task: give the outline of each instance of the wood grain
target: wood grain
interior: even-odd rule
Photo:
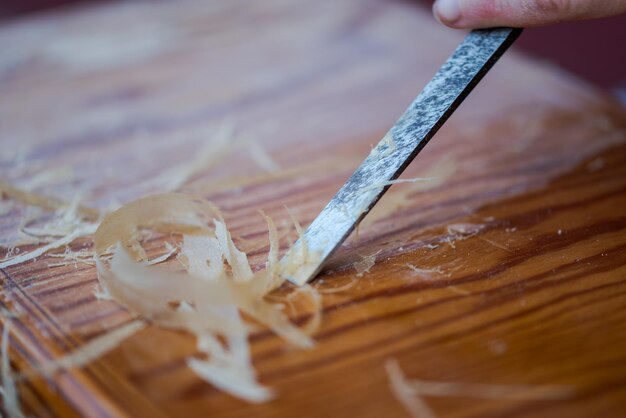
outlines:
[[[196,350],[192,336],[150,326],[87,367],[19,384],[24,407],[32,416],[139,416],[232,417],[403,416],[407,414],[391,393],[383,363],[396,357],[408,377],[440,381],[571,386],[576,393],[570,400],[533,402],[489,401],[464,398],[427,398],[439,417],[534,416],[620,416],[626,407],[626,111],[596,91],[557,70],[512,53],[505,57],[412,165],[405,176],[438,177],[434,182],[394,186],[359,232],[345,244],[314,283],[321,290],[351,285],[341,292],[324,294],[324,321],[313,350],[297,351],[263,329],[252,337],[254,361],[262,382],[276,389],[280,397],[264,405],[249,405],[214,390],[185,367],[184,359]],[[261,167],[245,148],[236,150],[194,178],[184,189],[207,196],[225,211],[227,222],[257,269],[263,264],[268,242],[260,208],[275,218],[281,229],[283,252],[292,236],[283,205],[289,205],[302,223],[309,223],[448,55],[463,35],[439,28],[425,9],[411,3],[376,1],[273,1],[262,2],[115,3],[56,11],[4,25],[0,30],[0,109],[3,180],[18,185],[41,173],[55,173],[39,191],[69,200],[79,191],[87,204],[102,207],[160,190],[156,175],[187,160],[225,123],[235,125],[237,138],[253,138],[278,162],[278,171]],[[92,293],[97,280],[93,265],[48,266],[59,260],[46,256],[2,271],[3,306],[20,315],[11,320],[11,361],[17,371],[54,358],[129,320],[130,315],[115,303],[97,300]],[[0,217],[3,244],[12,242],[26,209],[16,205]],[[362,277],[357,277],[351,263],[374,253],[378,263]],[[311,313],[301,306],[293,320],[303,323]],[[92,245],[88,238],[73,243],[73,250]]]

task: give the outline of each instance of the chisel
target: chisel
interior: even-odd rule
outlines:
[[[336,250],[422,149],[484,76],[521,33],[522,29],[504,28],[475,30],[470,32],[409,107],[306,230],[303,239],[298,240],[281,260],[284,275],[293,283],[301,285],[315,277],[331,254]]]

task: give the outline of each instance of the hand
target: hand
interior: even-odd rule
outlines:
[[[626,12],[626,0],[437,0],[433,7],[436,18],[444,24],[454,28],[479,28],[505,26],[514,27],[526,27],[547,25],[564,21],[598,18],[621,14]]]

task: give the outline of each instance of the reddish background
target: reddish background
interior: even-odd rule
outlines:
[[[526,29],[517,43],[518,48],[557,64],[600,86],[607,88],[621,87],[626,89],[626,14],[616,17],[591,21],[564,23],[555,26],[539,28]]]
[[[530,54],[558,65],[597,85],[607,89],[626,88],[626,14],[622,16],[594,21],[565,23],[549,27],[527,29],[515,45],[516,48]],[[63,6],[85,0],[3,0],[0,4],[0,20],[7,20],[31,13],[37,13],[47,9]],[[422,0],[429,8],[433,0]]]

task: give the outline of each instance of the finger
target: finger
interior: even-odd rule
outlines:
[[[540,26],[565,21],[596,18],[619,14],[626,12],[626,0],[437,0],[433,7],[435,16],[444,24],[455,28],[477,28],[503,26],[522,27]]]

